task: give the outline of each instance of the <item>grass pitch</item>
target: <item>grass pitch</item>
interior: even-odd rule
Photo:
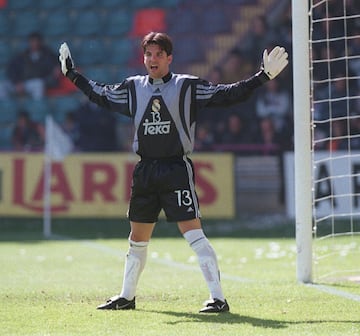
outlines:
[[[259,238],[209,237],[218,254],[222,277],[223,288],[230,305],[231,313],[204,315],[197,313],[209,295],[193,252],[182,237],[157,237],[156,232],[149,247],[148,263],[140,279],[137,296],[137,309],[133,311],[97,311],[96,306],[119,291],[121,287],[124,258],[128,245],[125,233],[114,239],[103,237],[79,237],[75,231],[72,239],[43,240],[40,231],[15,231],[1,230],[0,255],[0,329],[2,335],[132,335],[197,335],[317,335],[360,335],[360,283],[343,280],[325,287],[301,285],[296,282],[296,251],[294,238]],[[356,266],[359,259],[353,259]]]

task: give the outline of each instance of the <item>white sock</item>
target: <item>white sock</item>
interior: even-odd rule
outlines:
[[[130,246],[128,252],[126,256],[122,289],[120,295],[128,300],[132,300],[135,296],[137,285],[140,275],[144,268],[146,262],[147,252],[147,247],[150,242],[135,242],[129,239]]]
[[[209,289],[210,293],[210,298],[213,299],[215,298],[224,301],[224,297],[221,286],[220,281],[220,274],[218,266],[216,254],[210,243],[204,234],[202,229],[195,229],[187,232],[183,235],[197,255],[202,272]]]

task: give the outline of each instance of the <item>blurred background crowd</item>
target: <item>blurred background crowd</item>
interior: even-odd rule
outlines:
[[[102,0],[100,6],[97,0],[0,0],[0,150],[37,151],[44,149],[44,117],[50,113],[71,138],[77,151],[130,151],[133,130],[130,119],[105,111],[88,101],[60,72],[57,50],[64,40],[69,44],[77,68],[88,78],[110,84],[121,81],[129,75],[144,74],[140,42],[143,35],[150,31],[165,31],[173,38],[174,50],[173,72],[191,73],[214,83],[232,83],[249,77],[259,70],[264,48],[270,50],[276,45],[283,45],[289,53],[290,64],[280,76],[262,87],[246,102],[227,108],[208,108],[201,113],[197,129],[196,151],[231,151],[241,155],[277,155],[293,148],[292,72],[291,9],[289,0]],[[330,50],[339,61],[319,64],[314,73],[319,103],[315,105],[315,119],[321,123],[316,132],[324,139],[329,132],[360,132],[360,118],[354,118],[350,129],[342,118],[350,109],[352,117],[360,114],[359,98],[347,100],[341,99],[329,103],[327,98],[359,97],[359,83],[360,67],[358,58],[349,61],[342,56],[360,55],[360,37],[347,40],[335,38],[360,29],[358,17],[344,25],[341,21],[326,22],[320,21],[315,39],[334,38]],[[315,18],[336,15],[342,16],[344,12],[342,1],[330,1],[327,14],[321,5],[315,12]],[[319,43],[313,49],[313,59],[328,58],[325,44]],[[350,14],[360,12],[358,0],[347,0],[345,10]],[[327,140],[318,142],[318,147],[339,149],[349,144],[331,143]],[[334,82],[322,81],[335,73],[342,79]],[[330,117],[339,119],[330,128],[327,121]],[[353,149],[360,149],[360,143],[352,143]]]

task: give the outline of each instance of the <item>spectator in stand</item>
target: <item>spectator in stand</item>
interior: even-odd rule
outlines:
[[[349,149],[354,150],[360,150],[360,100],[358,99],[357,98],[353,106],[348,119],[350,132],[349,147]],[[360,88],[357,93],[358,96],[360,96]]]
[[[357,0],[347,0],[346,3],[346,11],[347,15],[358,15],[360,11],[360,2]],[[351,24],[351,28],[356,27],[358,23],[357,22],[355,19]]]
[[[116,130],[116,118],[114,114],[95,104],[89,101],[87,101],[79,107],[74,113],[76,120],[78,120],[79,128],[79,139],[78,144],[81,151],[91,152],[106,151],[116,151],[118,148]]]
[[[75,116],[74,112],[68,112],[66,115],[64,122],[62,124],[62,128],[64,132],[68,135],[72,142],[75,150],[78,149],[80,134],[79,124],[78,123],[75,117]]]
[[[259,120],[259,136],[257,140],[263,147],[261,150],[262,154],[276,154],[281,152],[282,148],[281,144],[282,140],[280,133],[276,131],[272,117],[265,117]]]
[[[314,126],[313,133],[314,149],[317,150],[325,150],[327,146],[327,132],[322,128],[316,126],[315,128]]]
[[[37,32],[33,32],[28,37],[28,47],[23,51],[13,57],[7,66],[6,71],[7,80],[2,83],[2,96],[7,96],[10,94],[31,96],[34,99],[42,99],[46,93],[46,89],[57,86],[59,78],[58,59],[57,55],[46,45],[44,44],[42,35]]]
[[[332,100],[331,105],[331,115],[330,117],[334,118],[345,117],[355,109],[354,105],[356,100],[352,99],[347,99],[347,97],[356,95],[355,87],[350,85],[352,83],[346,79],[346,74],[340,73],[334,76],[338,79],[333,81],[331,89],[331,94],[330,96]]]
[[[271,36],[276,36],[276,41],[281,40],[283,45],[287,47],[290,52],[292,51],[292,11],[291,4],[288,4],[283,13],[274,23],[273,31],[271,32]]]
[[[230,145],[243,144],[248,144],[254,142],[249,132],[249,128],[247,128],[244,119],[239,115],[234,113],[229,116],[227,121],[227,125],[224,133],[222,139],[222,143]],[[233,150],[236,150],[235,146]]]
[[[222,82],[223,76],[223,72],[221,67],[217,66],[215,66],[210,72],[208,76],[208,81],[213,84],[216,85]]]
[[[238,78],[239,74],[246,77],[251,73],[253,73],[253,68],[251,64],[245,59],[242,53],[239,50],[235,49],[228,54],[224,61],[222,65],[221,71],[222,73],[222,77],[220,81],[222,83],[232,83],[236,82],[237,78]]]
[[[269,82],[268,85],[264,86],[261,93],[258,96],[256,103],[256,114],[258,118],[271,117],[274,123],[276,131],[278,132],[284,128],[285,122],[287,115],[291,113],[290,106],[290,99],[289,92],[280,88],[279,83]]]
[[[213,133],[211,129],[211,122],[205,122],[204,120],[204,122],[199,125],[198,125],[196,133],[195,147],[195,150],[199,151],[203,151],[212,150],[212,147],[214,143],[214,138]]]
[[[351,134],[350,143],[350,149],[352,150],[356,150],[356,151],[360,150],[360,116],[357,116],[350,119],[350,130]]]
[[[327,148],[330,151],[343,150],[347,150],[348,148],[348,140],[349,136],[347,130],[346,124],[346,120],[340,119],[338,119],[331,122],[331,129],[330,140],[328,141]]]
[[[255,66],[257,66],[253,63],[257,58],[261,56],[264,49],[268,48],[272,41],[277,41],[278,37],[275,38],[268,24],[265,16],[259,16],[254,19],[251,26],[251,30],[247,34],[245,38],[238,47],[248,57],[248,61]]]
[[[353,58],[348,60],[350,69],[354,74],[355,78],[357,78],[357,88],[359,88],[360,90],[360,58],[358,57],[360,54],[360,38],[356,38],[354,39],[350,39],[349,42],[349,56]]]
[[[38,151],[43,150],[45,138],[45,130],[43,125],[32,120],[31,119],[28,112],[22,109],[18,114],[15,126],[13,131],[12,138],[12,144],[14,150],[23,151]]]

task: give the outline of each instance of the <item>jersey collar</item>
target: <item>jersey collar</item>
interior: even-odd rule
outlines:
[[[149,78],[150,85],[151,84],[155,85],[167,83],[172,78],[172,74],[170,71],[168,74],[163,77],[159,79],[154,79],[150,77]]]

